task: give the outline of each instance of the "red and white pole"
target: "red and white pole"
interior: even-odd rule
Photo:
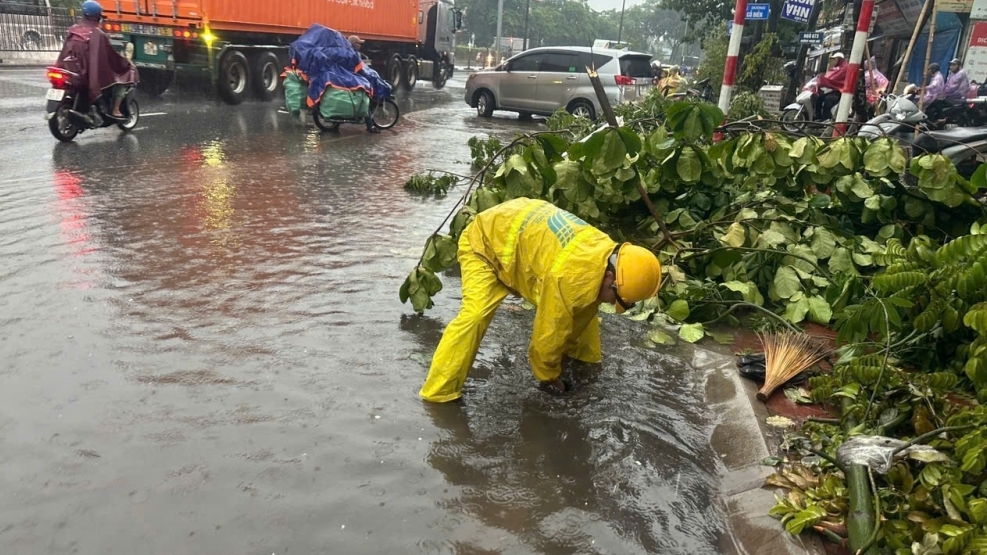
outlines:
[[[844,134],[847,126],[846,122],[848,118],[857,84],[860,65],[864,54],[872,17],[874,5],[874,0],[863,0],[851,51],[849,64],[843,88],[836,118],[836,124],[834,128],[834,136],[840,136]]]
[[[736,74],[746,14],[747,0],[737,0],[727,55],[719,100],[719,107],[725,115],[729,110],[730,102]]]

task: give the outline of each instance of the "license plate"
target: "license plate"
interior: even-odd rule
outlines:
[[[65,91],[62,89],[56,89],[52,88],[47,90],[46,96],[46,100],[57,101],[61,101],[64,97]]]

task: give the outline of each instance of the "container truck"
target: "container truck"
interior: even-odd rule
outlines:
[[[440,89],[453,73],[456,31],[462,26],[461,13],[450,0],[290,0],[279,2],[252,0],[102,0],[104,11],[103,28],[114,41],[133,42],[134,61],[140,72],[142,91],[159,95],[169,87],[177,73],[196,75],[212,80],[220,97],[230,104],[239,104],[252,93],[262,101],[277,97],[281,74],[288,61],[288,45],[315,22],[364,40],[361,50],[374,68],[394,85],[410,90],[422,78]]]

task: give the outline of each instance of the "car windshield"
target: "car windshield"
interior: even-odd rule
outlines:
[[[635,55],[628,55],[620,58],[620,63],[621,75],[628,77],[651,77],[652,73],[649,56]]]

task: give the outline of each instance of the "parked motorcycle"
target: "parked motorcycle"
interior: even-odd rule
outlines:
[[[370,117],[374,125],[381,129],[390,129],[397,123],[400,116],[400,110],[392,95],[382,99],[371,98],[369,108]],[[323,131],[334,131],[342,124],[364,124],[365,120],[361,118],[325,118],[321,112],[321,104],[317,104],[310,109],[315,125]]]
[[[950,129],[921,132],[913,143],[912,155],[916,156],[927,153],[939,153],[949,158],[956,168],[958,173],[968,179],[981,163],[980,161],[987,153],[987,127],[956,127]]]
[[[901,95],[885,94],[881,96],[887,108],[887,112],[873,118],[862,124],[858,132],[858,136],[873,139],[884,136],[892,137],[910,143],[916,128],[928,120],[926,114],[918,108],[916,95]]]
[[[110,113],[112,102],[112,92],[109,88],[93,103],[89,103],[88,96],[80,75],[62,68],[47,67],[47,77],[52,87],[46,93],[47,106],[45,119],[53,136],[60,141],[67,142],[72,141],[80,132],[115,125],[127,133],[135,128],[139,119],[139,108],[136,98],[136,88],[131,86],[121,106],[121,112],[126,116],[122,119],[112,117]]]

